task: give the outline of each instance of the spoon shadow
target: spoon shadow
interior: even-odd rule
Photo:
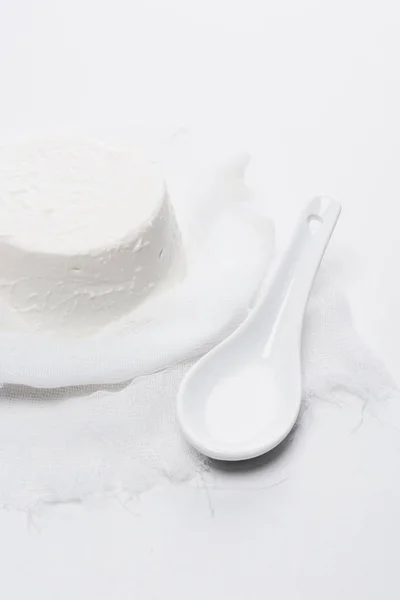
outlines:
[[[239,461],[225,461],[213,459],[209,459],[208,463],[211,469],[215,472],[219,472],[227,474],[235,474],[266,470],[274,467],[284,459],[288,458],[293,451],[296,444],[296,438],[298,437],[297,426],[295,426],[290,435],[277,446],[265,454],[255,458]]]
[[[268,473],[277,475],[282,473],[285,468],[293,459],[298,452],[303,441],[307,422],[307,405],[302,403],[302,407],[295,425],[288,436],[279,444],[274,448],[268,452],[258,457],[241,461],[227,461],[212,459],[207,459],[207,465],[212,475],[223,475],[225,480],[230,479],[232,483],[241,476],[252,475],[262,476]],[[284,481],[286,478],[271,483],[266,487],[271,487]]]

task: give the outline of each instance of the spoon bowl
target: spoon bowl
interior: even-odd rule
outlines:
[[[178,422],[184,436],[190,444],[203,454],[215,459],[236,461],[254,458],[274,448],[289,434],[297,419],[301,404],[301,335],[304,313],[314,279],[340,213],[340,204],[328,198],[320,197],[311,201],[302,214],[290,244],[280,264],[275,270],[265,291],[247,318],[234,333],[196,363],[183,380],[178,394],[177,409]]]

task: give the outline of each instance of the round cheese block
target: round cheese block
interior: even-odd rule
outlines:
[[[97,330],[129,312],[151,294],[160,283],[167,278],[180,254],[179,233],[163,179],[158,166],[129,149],[114,148],[96,141],[71,139],[62,137],[8,143],[0,146],[0,301],[8,307],[19,326],[27,330],[70,332],[74,334],[84,334]]]

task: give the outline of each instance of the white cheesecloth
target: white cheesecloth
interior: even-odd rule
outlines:
[[[122,327],[91,340],[60,340],[8,333],[0,333],[0,376],[3,386],[0,392],[0,505],[27,510],[41,503],[80,500],[95,494],[137,494],[165,480],[178,482],[192,478],[203,465],[201,459],[191,452],[180,438],[175,419],[176,392],[183,375],[196,357],[222,339],[245,317],[255,298],[269,266],[273,250],[273,228],[267,216],[264,200],[249,192],[242,179],[247,157],[242,156],[225,161],[201,166],[186,163],[180,174],[177,170],[167,178],[174,208],[183,233],[188,260],[188,275],[183,283],[148,302]],[[357,396],[365,404],[398,394],[390,376],[359,339],[353,328],[347,301],[335,290],[327,267],[317,279],[306,315],[303,338],[304,397],[308,405],[317,400],[339,401],[341,394]]]

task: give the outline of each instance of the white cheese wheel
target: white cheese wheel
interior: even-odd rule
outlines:
[[[46,138],[0,145],[0,301],[9,308],[21,327],[30,330],[69,331],[76,334],[94,331],[126,314],[146,298],[161,281],[166,278],[180,254],[179,234],[162,175],[157,165],[128,149],[113,148],[95,141],[66,138]]]

